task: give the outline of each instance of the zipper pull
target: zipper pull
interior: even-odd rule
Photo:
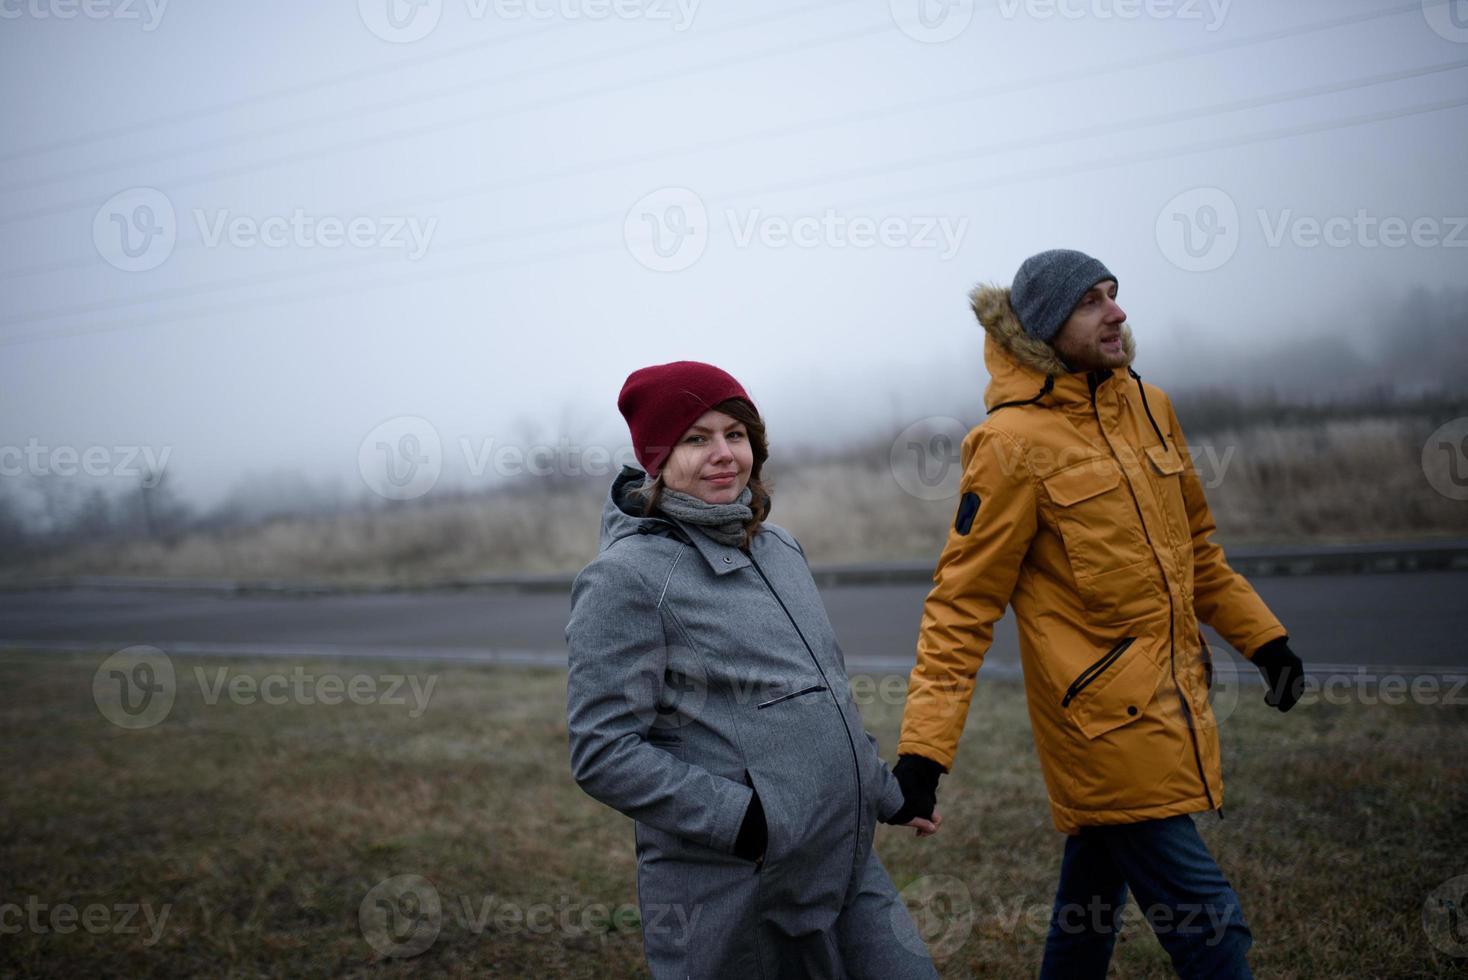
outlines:
[[[1222,805],[1218,809],[1218,815],[1221,822],[1224,818],[1224,811]]]

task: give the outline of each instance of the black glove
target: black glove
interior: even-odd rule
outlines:
[[[763,858],[767,845],[767,825],[763,807],[757,792],[754,791],[737,835],[734,850],[735,855],[746,860],[759,861]]]
[[[1288,647],[1288,637],[1280,637],[1266,644],[1254,653],[1252,660],[1264,676],[1268,686],[1265,698],[1266,703],[1282,712],[1287,712],[1295,705],[1303,693],[1304,679],[1303,661]]]
[[[936,792],[939,780],[946,770],[939,764],[925,757],[910,754],[901,756],[892,771],[903,791],[904,802],[900,809],[883,822],[893,825],[905,825],[917,816],[931,820],[936,804]]]

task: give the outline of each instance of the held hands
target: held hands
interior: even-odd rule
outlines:
[[[918,837],[931,836],[937,832],[943,819],[936,812],[936,791],[939,778],[945,771],[941,765],[925,757],[914,755],[902,755],[892,771],[903,791],[904,802],[901,808],[884,822],[894,825],[915,827]]]
[[[1302,660],[1288,647],[1288,637],[1280,637],[1266,644],[1254,653],[1252,661],[1262,673],[1268,686],[1265,698],[1266,703],[1282,712],[1287,712],[1296,704],[1303,692],[1304,678],[1304,666]]]
[[[931,821],[917,816],[902,825],[916,828],[916,837],[920,838],[932,836],[938,832],[942,822],[942,816],[934,810]]]

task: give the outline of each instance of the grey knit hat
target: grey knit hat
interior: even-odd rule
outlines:
[[[1032,337],[1048,344],[1054,339],[1086,292],[1100,281],[1117,279],[1100,261],[1077,250],[1056,249],[1037,253],[1024,261],[1015,276],[1010,294],[1011,303],[1024,330]]]

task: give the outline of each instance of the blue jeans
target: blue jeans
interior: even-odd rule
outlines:
[[[1251,978],[1245,955],[1253,940],[1235,895],[1187,814],[1130,824],[1090,827],[1067,839],[1040,975],[1041,980],[1105,978],[1129,888],[1181,978]]]

